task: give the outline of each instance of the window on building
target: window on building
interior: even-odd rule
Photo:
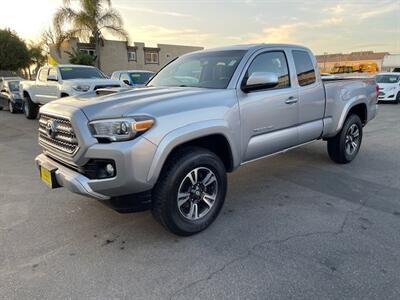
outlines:
[[[145,63],[148,64],[158,64],[159,62],[159,53],[156,51],[146,51],[145,54]]]
[[[289,73],[288,68],[286,57],[283,51],[274,51],[272,52],[266,52],[259,55],[255,58],[249,67],[246,75],[245,80],[250,77],[250,75],[256,72],[268,72],[275,73],[278,77],[278,85],[269,89],[285,88],[290,87]]]
[[[80,49],[80,52],[82,52],[89,55],[94,56],[96,55],[96,53],[95,49]]]
[[[309,54],[305,51],[297,50],[292,51],[298,80],[300,86],[304,86],[312,84],[316,81],[315,70],[311,59]]]
[[[128,61],[137,61],[136,52],[137,51],[128,51]]]

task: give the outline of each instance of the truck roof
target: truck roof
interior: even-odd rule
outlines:
[[[400,72],[381,72],[377,74],[375,75],[400,75]]]
[[[154,71],[144,70],[118,70],[113,72],[114,73],[128,72],[132,72],[145,73],[155,73]]]
[[[61,64],[56,66],[57,67],[83,67],[90,68],[94,68],[94,66],[83,65],[69,64]]]
[[[211,51],[217,51],[238,50],[247,50],[245,51],[252,50],[256,50],[264,48],[276,47],[280,47],[299,48],[308,50],[309,49],[305,47],[300,45],[290,44],[283,44],[263,43],[260,43],[256,44],[244,44],[229,46],[213,48],[198,51],[196,52]]]

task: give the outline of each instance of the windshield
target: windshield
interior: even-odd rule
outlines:
[[[131,72],[129,74],[132,84],[146,84],[149,80],[154,74],[155,73],[145,72]]]
[[[224,89],[228,86],[229,82],[239,63],[246,52],[243,50],[233,50],[227,51],[204,52],[196,53],[179,58],[168,65],[163,69],[149,82],[148,86],[174,86]]]
[[[19,81],[10,81],[9,83],[8,81],[8,86],[10,91],[13,92],[18,92],[19,90]]]
[[[84,79],[103,78],[107,78],[104,74],[99,71],[98,69],[89,67],[60,67],[60,70],[61,76],[63,80],[76,79]]]
[[[400,75],[377,75],[376,78],[376,82],[379,83],[396,83],[400,81]]]

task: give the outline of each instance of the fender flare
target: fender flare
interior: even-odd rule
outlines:
[[[149,170],[147,179],[150,183],[155,184],[163,167],[165,162],[172,151],[178,146],[196,139],[199,138],[217,134],[224,136],[228,142],[232,154],[233,164],[234,168],[239,165],[239,154],[235,146],[227,123],[223,120],[209,120],[211,121],[192,123],[174,130],[165,135],[159,144],[153,157],[152,163]]]
[[[336,128],[336,132],[339,132],[342,128],[345,121],[351,109],[357,105],[361,104],[365,104],[363,105],[367,106],[365,96],[362,96],[362,95],[350,101],[348,101],[344,107],[340,116],[337,127]],[[368,113],[368,108],[367,110],[367,115]],[[368,120],[368,115],[367,118]]]

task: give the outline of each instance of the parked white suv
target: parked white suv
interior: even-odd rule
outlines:
[[[400,72],[396,72],[388,73],[390,72],[386,73],[381,73],[376,76],[376,81],[379,87],[379,93],[378,100],[381,101],[389,101],[394,102],[398,104],[400,104]]]
[[[20,84],[21,95],[24,100],[24,108],[25,114],[28,119],[36,119],[40,105],[43,105],[59,98],[76,95],[96,90],[102,88],[122,87],[126,85],[118,80],[114,80],[110,79],[95,67],[80,65],[59,65],[53,67],[45,66],[40,69],[37,76],[36,81],[22,81]]]

